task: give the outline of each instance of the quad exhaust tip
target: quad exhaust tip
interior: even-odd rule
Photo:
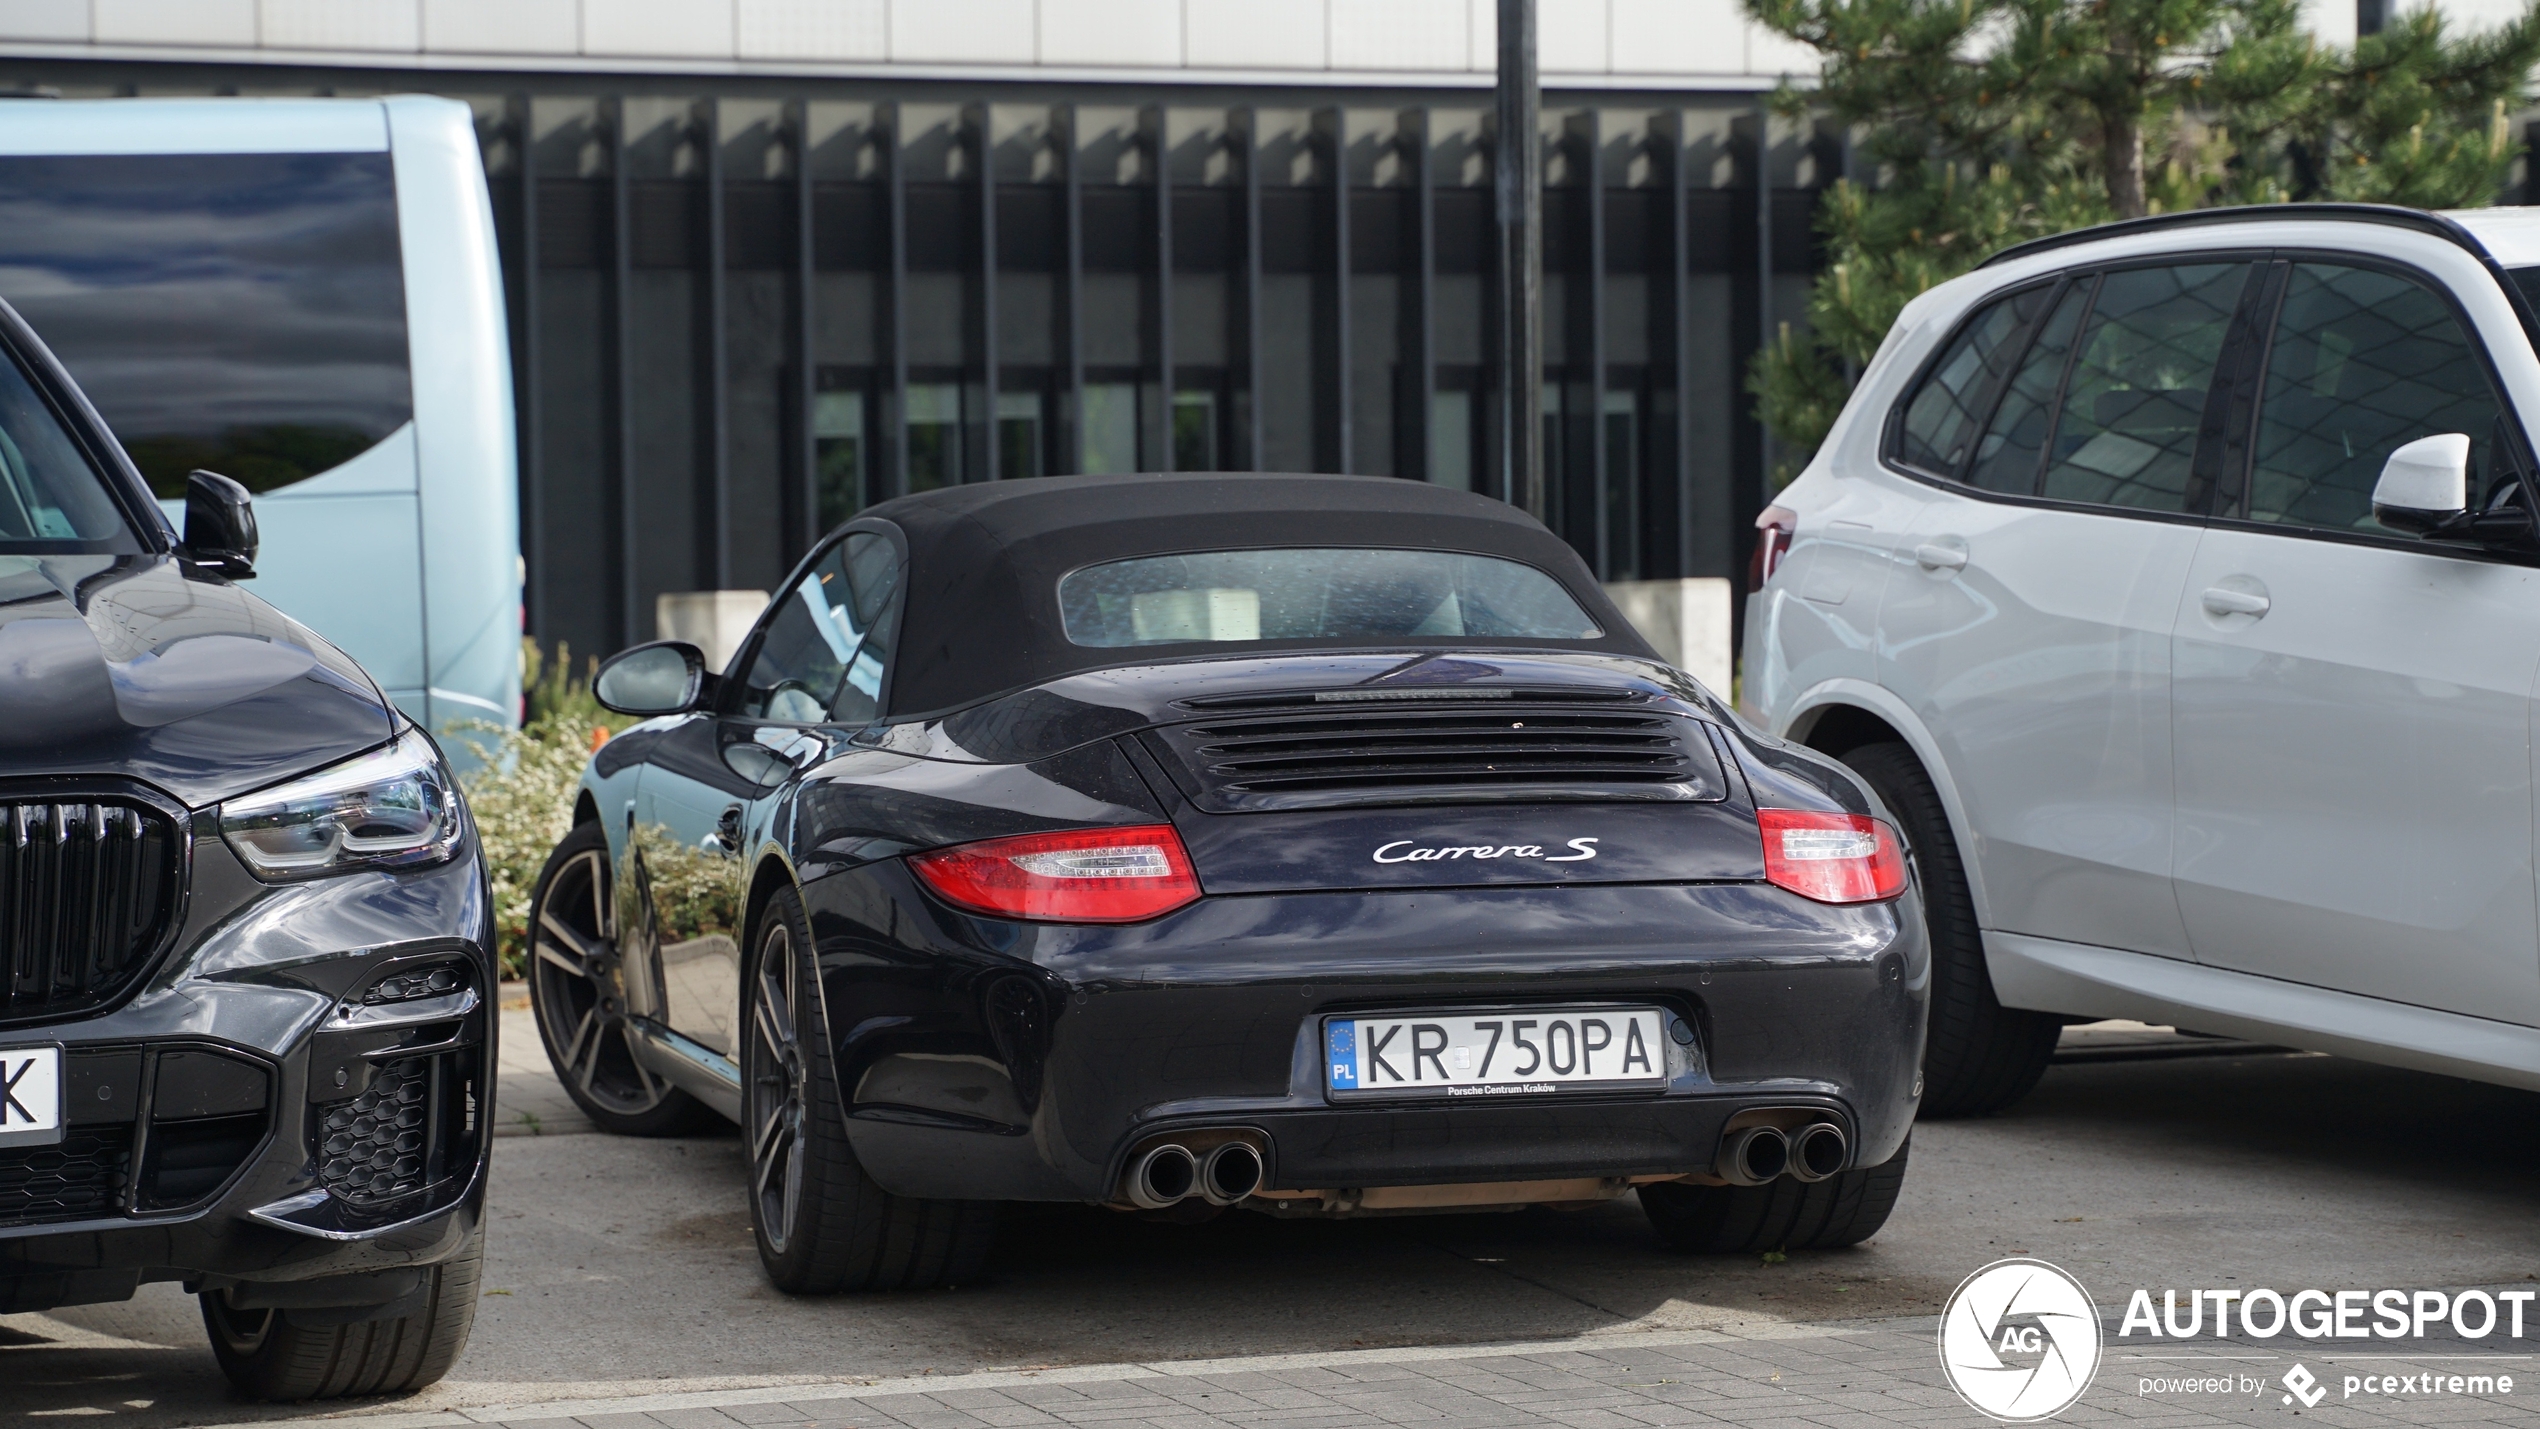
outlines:
[[[1848,1138],[1840,1126],[1827,1122],[1817,1122],[1803,1129],[1793,1138],[1789,1158],[1791,1175],[1804,1183],[1822,1181],[1841,1172],[1848,1159]]]
[[[1213,1205],[1231,1206],[1249,1197],[1259,1189],[1264,1173],[1262,1160],[1257,1150],[1245,1142],[1232,1140],[1211,1150],[1202,1164],[1199,1177],[1199,1193]]]
[[[1849,1160],[1849,1138],[1841,1126],[1829,1121],[1811,1121],[1788,1132],[1771,1124],[1734,1129],[1723,1138],[1714,1173],[1733,1186],[1762,1186],[1786,1175],[1804,1183],[1821,1182],[1841,1172]]]
[[[1724,1140],[1716,1168],[1718,1176],[1734,1185],[1759,1186],[1775,1180],[1791,1167],[1791,1141],[1779,1128],[1767,1125],[1744,1128],[1730,1133]]]
[[[1179,1144],[1168,1143],[1151,1149],[1138,1158],[1130,1170],[1128,1185],[1130,1201],[1143,1209],[1160,1210],[1173,1206],[1191,1194],[1200,1180],[1198,1164],[1190,1151]]]

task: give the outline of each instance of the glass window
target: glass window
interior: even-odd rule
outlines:
[[[1058,583],[1064,631],[1074,644],[1100,648],[1179,643],[1443,636],[1586,640],[1600,636],[1599,628],[1556,581],[1536,568],[1506,559],[1451,552],[1360,548],[1306,548],[1202,552],[1109,562],[1071,572]]]
[[[955,382],[913,383],[906,387],[906,445],[909,459],[905,491],[910,494],[962,484],[964,477],[961,389]]]
[[[2047,497],[2136,509],[2181,512],[2189,510],[2191,469],[2211,377],[2248,272],[2246,263],[2217,263],[2121,270],[2102,277],[2071,369],[2040,490]]]
[[[1966,479],[1969,484],[1983,490],[2023,495],[2034,494],[2056,403],[2091,286],[2086,280],[2069,288],[2021,362],[1994,413]]]
[[[1220,469],[1216,396],[1213,392],[1184,390],[1175,392],[1172,405],[1172,431],[1174,470],[1182,472],[1212,472]]]
[[[1137,386],[1131,382],[1089,382],[1081,389],[1082,449],[1079,470],[1089,474],[1123,474],[1137,471]]]
[[[133,552],[139,549],[102,481],[16,363],[0,357],[0,553],[27,555],[84,552]]]
[[[998,474],[1005,479],[1034,478],[1045,474],[1042,422],[1042,396],[1037,392],[1000,392],[997,399]]]
[[[876,715],[887,656],[881,633],[898,593],[900,565],[888,539],[859,531],[829,549],[796,586],[773,606],[745,681],[737,711],[743,717],[805,724],[822,722],[863,723]]]
[[[814,435],[820,529],[825,532],[852,517],[865,504],[867,456],[864,392],[852,389],[818,391],[814,398]],[[824,386],[831,379],[823,372]]]
[[[1954,337],[1907,402],[1898,437],[1897,460],[1933,475],[1954,478],[1959,472],[2005,370],[2017,355],[2018,341],[2050,290],[2034,288],[1995,301],[1975,314]]]
[[[2278,316],[2261,399],[2247,504],[2248,519],[2338,529],[2382,530],[2372,516],[2370,496],[2389,452],[2430,434],[2461,433],[2472,437],[2473,494],[2490,465],[2501,410],[2477,351],[2443,300],[2415,281],[2379,270],[2304,262],[2294,266]]]
[[[181,498],[191,469],[215,469],[261,493],[321,473],[362,453],[411,419],[411,398],[397,213],[389,154],[0,156],[0,286],[77,380],[160,497]]]

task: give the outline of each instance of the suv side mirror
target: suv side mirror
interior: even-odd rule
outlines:
[[[2428,536],[2464,520],[2468,503],[2468,467],[2472,438],[2461,433],[2446,433],[2417,439],[2391,451],[2371,496],[2373,514],[2380,523],[2390,529]]]
[[[636,646],[612,656],[598,667],[592,686],[593,695],[602,706],[619,713],[645,717],[681,714],[698,707],[706,690],[708,677],[702,650],[686,641],[666,640]]]
[[[207,470],[194,470],[188,476],[183,542],[179,553],[187,560],[233,580],[252,578],[259,545],[258,529],[248,488],[233,479]]]

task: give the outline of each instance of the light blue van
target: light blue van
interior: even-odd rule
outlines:
[[[376,99],[0,100],[0,289],[73,373],[180,525],[186,473],[199,466],[239,479],[252,489],[263,542],[254,591],[353,654],[410,717],[438,732],[463,719],[518,723],[521,601],[512,392],[505,309],[489,200],[469,109],[435,97]]]

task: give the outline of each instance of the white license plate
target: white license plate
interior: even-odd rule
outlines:
[[[58,1046],[0,1048],[0,1146],[51,1144],[61,1140],[63,1123],[61,1078],[62,1052]]]
[[[1324,1028],[1326,1090],[1335,1098],[1425,1096],[1447,1098],[1495,1098],[1584,1089],[1656,1088],[1666,1084],[1665,1013],[1652,1008],[1608,1007],[1498,1010],[1449,1014],[1411,1012],[1327,1019]]]

